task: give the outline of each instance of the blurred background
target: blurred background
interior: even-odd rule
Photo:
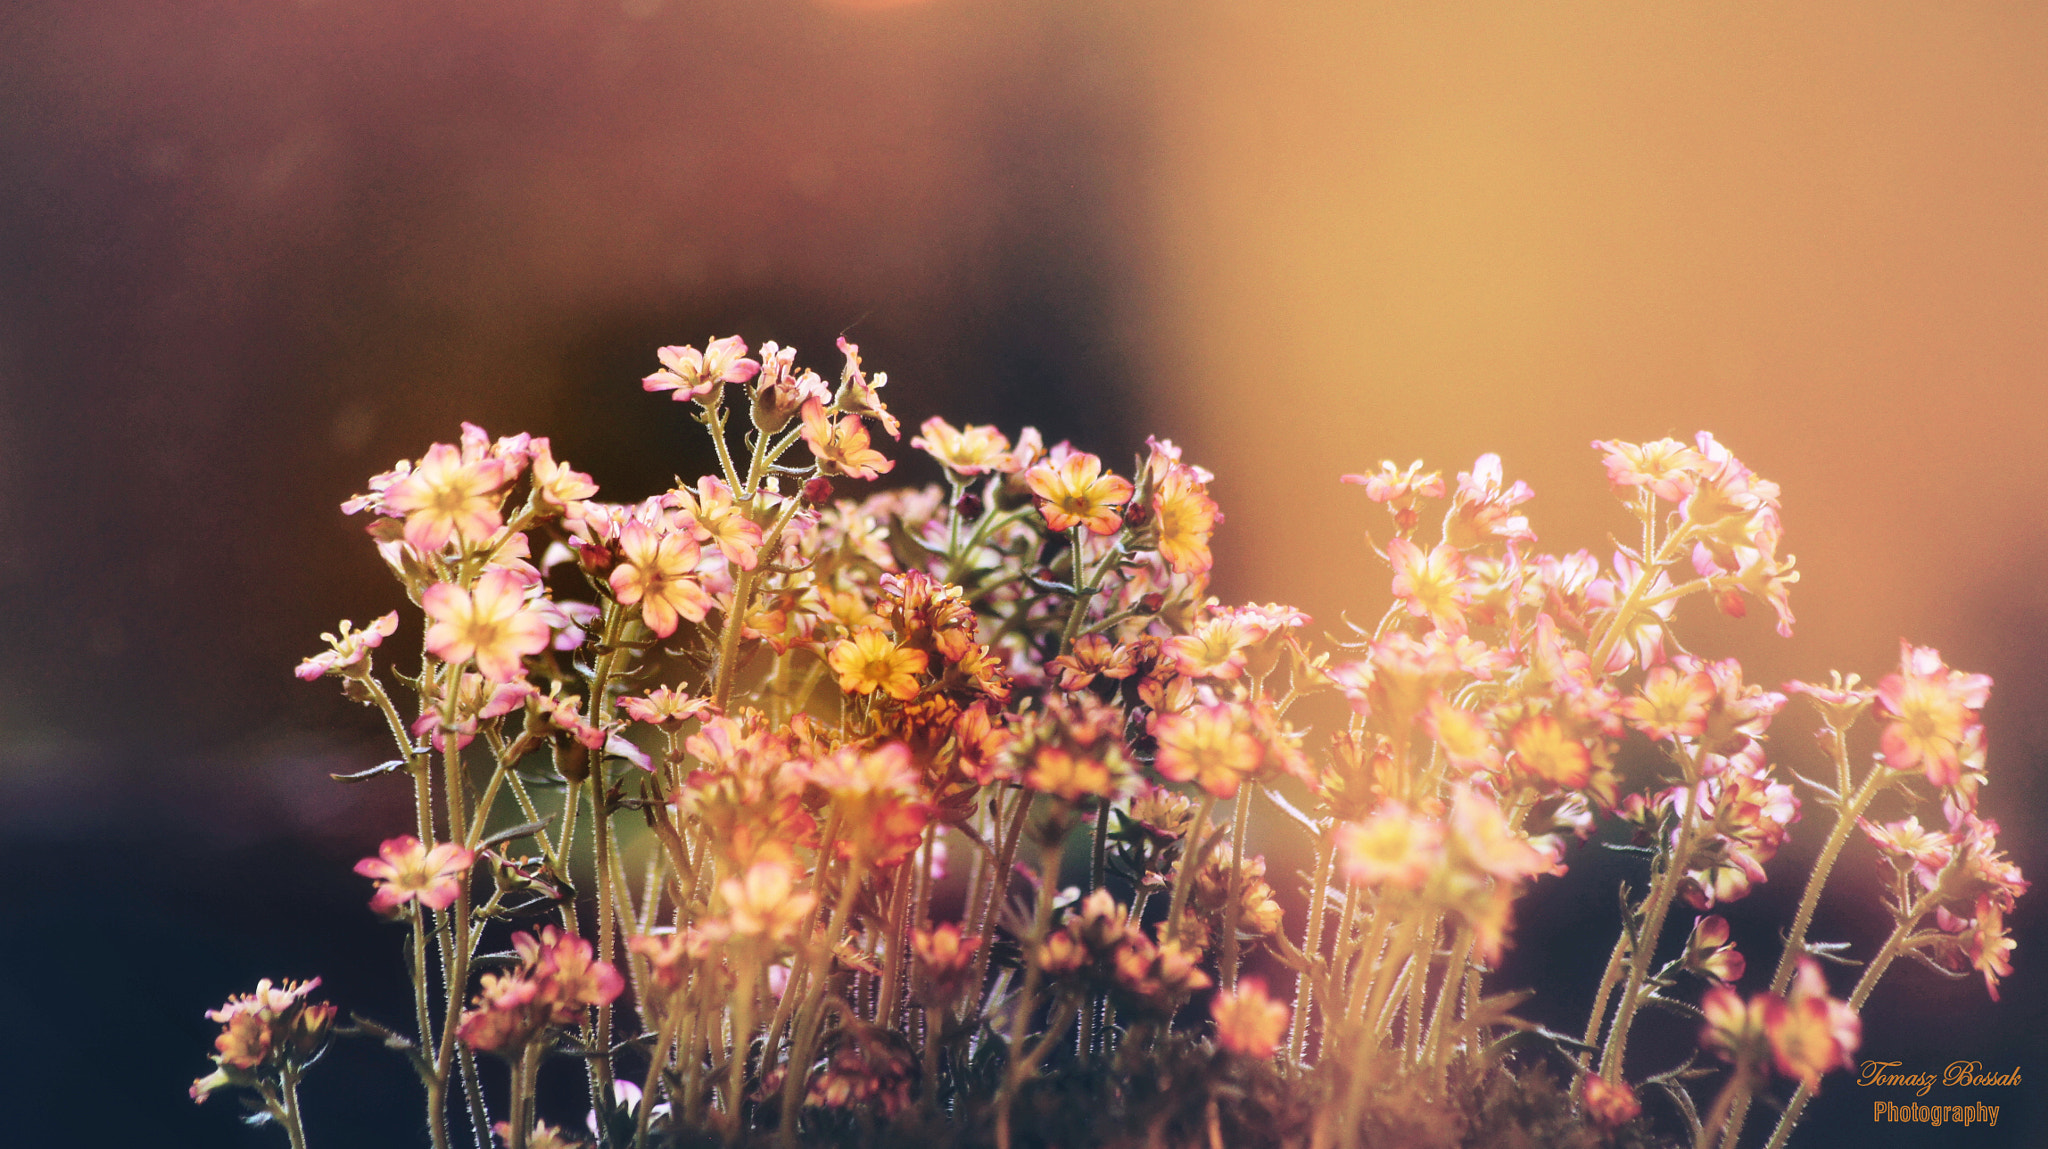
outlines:
[[[498,434],[530,429],[623,499],[702,468],[678,408],[638,391],[657,345],[735,333],[794,344],[823,369],[839,333],[857,341],[900,415],[1035,425],[1117,459],[1157,432],[1220,473],[1219,594],[1374,617],[1387,591],[1362,535],[1383,517],[1337,474],[1420,457],[1452,474],[1491,450],[1539,492],[1531,511],[1546,550],[1606,549],[1623,526],[1588,441],[1713,432],[1784,492],[1798,634],[1693,613],[1701,649],[1740,655],[1757,681],[1888,670],[1903,635],[1995,680],[1987,808],[2029,874],[2048,872],[2048,510],[2048,11],[2034,5],[1838,3],[1755,11],[1715,5],[1089,4],[1073,0],[522,0],[440,6],[379,0],[15,0],[0,17],[0,532],[0,836],[22,891],[8,902],[0,967],[13,987],[0,1109],[23,1144],[269,1145],[277,1136],[185,1099],[215,1029],[200,1014],[261,977],[324,975],[331,1001],[403,1017],[397,931],[377,922],[349,865],[406,820],[399,788],[327,781],[386,757],[368,713],[288,673],[338,618],[368,619],[401,601],[340,500],[469,418]],[[1932,1069],[1961,1057],[2048,1075],[2047,914],[2026,899],[2012,920],[2020,945],[2003,1004],[1910,966],[1893,973],[1868,1009],[1865,1054]],[[1614,932],[1613,866],[1590,856],[1526,907],[1504,983],[1530,984],[1603,959]],[[2039,1145],[2048,1111],[2031,1086],[1926,1098],[2002,1105],[1995,1130],[1873,1127],[1866,1092],[1836,1078],[1801,1131],[1804,1144]],[[331,1145],[410,1144],[415,1084],[372,1050],[342,1049],[305,1090],[315,1134]],[[1809,822],[1762,891],[1728,915],[1766,968],[1819,831]],[[1853,850],[1815,934],[1873,943],[1883,928],[1870,856]],[[1774,752],[1810,766],[1802,720],[1787,716]],[[1563,992],[1536,1013],[1574,1028],[1587,1003]]]

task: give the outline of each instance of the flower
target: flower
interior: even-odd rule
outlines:
[[[1522,720],[1509,733],[1516,767],[1525,774],[1566,789],[1578,789],[1586,786],[1592,778],[1592,764],[1585,745],[1567,734],[1561,724],[1549,714],[1536,714]]]
[[[828,655],[828,664],[838,676],[841,690],[850,694],[871,695],[879,690],[899,700],[909,701],[922,690],[917,677],[926,671],[929,659],[923,651],[901,647],[878,628],[861,628],[852,638],[835,643]]]
[[[1130,481],[1104,471],[1099,456],[1071,451],[1056,463],[1050,458],[1025,471],[1025,480],[1050,530],[1063,532],[1080,525],[1097,535],[1113,535],[1123,524],[1117,509],[1127,503],[1134,491]]]
[[[1136,658],[1131,647],[1118,644],[1100,634],[1082,635],[1075,641],[1069,653],[1054,659],[1049,668],[1059,670],[1060,690],[1071,691],[1085,688],[1098,676],[1119,680],[1128,678],[1136,671]]]
[[[1638,694],[1623,701],[1621,706],[1624,716],[1653,741],[1697,737],[1706,731],[1710,705],[1717,699],[1715,685],[1704,674],[1683,672],[1672,665],[1651,667]]]
[[[750,866],[743,877],[727,879],[720,883],[719,892],[727,907],[726,919],[734,936],[761,939],[770,944],[779,944],[794,936],[816,905],[816,895],[797,889],[790,867],[779,860],[763,859]]]
[[[447,581],[434,584],[421,595],[421,608],[436,623],[428,629],[424,643],[429,652],[450,663],[460,663],[475,659],[478,671],[489,681],[506,682],[520,675],[523,656],[539,653],[549,645],[550,631],[544,614],[525,605],[526,583],[516,571],[492,566],[479,577],[472,591]]]
[[[893,469],[894,463],[872,447],[869,434],[859,416],[852,414],[843,415],[835,424],[827,418],[823,404],[815,399],[805,402],[802,410],[803,427],[801,434],[824,474],[843,474],[855,479],[872,479]]]
[[[608,582],[617,601],[623,605],[640,604],[643,622],[660,638],[672,636],[681,621],[702,622],[712,604],[709,596],[691,575],[699,564],[700,548],[688,530],[657,531],[636,520],[627,524],[620,534],[620,545],[626,560],[612,570]]]
[[[761,528],[740,510],[729,487],[715,476],[700,477],[695,492],[686,486],[678,486],[664,501],[680,508],[698,542],[715,542],[729,563],[743,570],[754,570],[758,561],[758,549],[764,540]]]
[[[971,425],[957,430],[939,416],[932,416],[921,425],[922,435],[912,438],[910,446],[924,450],[950,471],[962,476],[975,476],[991,472],[1013,473],[1019,468],[1018,460],[1009,453],[1010,443],[996,427]]]
[[[216,1072],[194,1081],[188,1093],[195,1102],[203,1102],[216,1090],[229,1085],[255,1086],[287,1067],[305,1067],[319,1056],[330,1034],[336,1007],[330,1004],[309,1002],[305,999],[322,981],[317,977],[305,982],[285,982],[275,985],[268,979],[260,979],[254,993],[232,997],[219,1008],[207,1011],[205,1017],[224,1026],[214,1041]]]
[[[841,383],[844,400],[844,409],[849,413],[872,417],[878,420],[887,434],[893,439],[900,438],[900,422],[887,409],[877,394],[887,383],[887,373],[877,373],[871,381],[862,370],[858,346],[849,342],[843,336],[835,340],[845,359]],[[1020,448],[1024,445],[1020,434]]]
[[[585,1143],[544,1122],[537,1122],[526,1138],[527,1149],[582,1149]],[[501,1121],[492,1125],[492,1130],[509,1145],[513,1140],[513,1128],[509,1122]],[[630,1088],[629,1082],[615,1084],[615,1089]]]
[[[1766,1040],[1766,1017],[1770,1004],[1777,1001],[1775,995],[1764,993],[1746,1001],[1730,985],[1722,984],[1709,989],[1702,998],[1700,1008],[1704,1023],[1701,1034],[1702,1044],[1741,1066],[1755,1066]]]
[[[1227,681],[1236,679],[1244,672],[1249,648],[1268,637],[1265,629],[1238,613],[1224,613],[1197,623],[1188,634],[1173,637],[1165,644],[1163,661],[1169,661],[1176,672],[1189,678],[1212,678]]]
[[[1409,614],[1416,617],[1428,617],[1437,628],[1449,634],[1463,634],[1466,625],[1461,608],[1470,600],[1463,587],[1463,565],[1458,551],[1446,544],[1440,544],[1426,554],[1407,537],[1395,537],[1387,546],[1387,558],[1394,572],[1392,594],[1404,603]]]
[[[1346,474],[1340,477],[1343,483],[1364,486],[1368,498],[1375,502],[1386,504],[1394,517],[1397,531],[1403,536],[1412,531],[1421,520],[1416,502],[1419,497],[1441,498],[1446,490],[1439,472],[1422,472],[1422,461],[1416,460],[1405,471],[1397,468],[1391,460],[1382,460],[1378,472],[1371,474]]]
[[[514,933],[511,940],[515,951],[521,956],[523,967],[540,987],[536,1000],[550,1005],[550,1020],[556,1024],[574,1024],[582,1020],[585,1006],[605,1004],[617,998],[624,989],[624,978],[614,966],[596,958],[591,941],[548,925],[537,938],[525,932]]]
[[[394,611],[378,618],[359,630],[353,630],[350,620],[341,620],[338,634],[323,632],[321,636],[330,645],[330,650],[304,659],[293,673],[302,680],[313,681],[325,675],[341,675],[367,663],[370,651],[395,632],[398,622],[398,613]]]
[[[466,458],[465,453],[448,444],[434,444],[411,472],[390,484],[383,493],[384,509],[405,516],[404,541],[423,553],[438,553],[452,536],[470,544],[482,543],[503,525],[495,492],[511,478],[511,468],[501,459],[486,456]]]
[[[545,1014],[535,1006],[542,988],[522,970],[506,974],[486,973],[481,976],[479,992],[473,997],[473,1007],[462,1015],[457,1024],[457,1037],[477,1049],[491,1052],[520,1048],[545,1021]]]
[[[449,842],[428,847],[415,837],[403,835],[382,842],[377,857],[361,859],[354,867],[355,872],[378,883],[370,905],[378,914],[393,915],[406,903],[415,899],[433,910],[445,910],[461,896],[464,879],[475,857],[473,852]]]
[[[567,464],[559,464],[552,458],[550,439],[542,437],[530,440],[532,487],[543,503],[561,510],[594,497],[600,490],[589,475],[572,470]]]
[[[1273,1056],[1286,1029],[1290,1016],[1289,1007],[1269,997],[1264,982],[1256,977],[1246,977],[1240,981],[1236,990],[1226,989],[1219,991],[1212,1003],[1211,1012],[1216,1024],[1217,1045],[1227,1051],[1252,1059],[1268,1059]]]
[[[1194,781],[1217,798],[1228,798],[1237,793],[1240,780],[1256,772],[1263,762],[1263,751],[1253,733],[1249,714],[1241,704],[1221,703],[1160,716],[1155,731],[1159,745],[1156,766],[1162,776],[1177,782]]]
[[[982,942],[979,936],[964,936],[958,923],[942,923],[930,929],[914,928],[912,932],[912,950],[923,980],[922,1000],[929,1006],[941,1007],[952,1004],[964,993],[974,964],[973,959]]]
[[[661,685],[644,697],[627,697],[619,701],[620,708],[636,721],[671,729],[678,727],[686,720],[706,718],[715,712],[711,700],[693,697]]]
[[[1204,573],[1214,566],[1209,543],[1215,524],[1222,518],[1217,506],[1191,468],[1177,465],[1169,468],[1157,485],[1152,501],[1159,554],[1175,572],[1182,574]]]
[[[708,396],[725,383],[743,383],[753,379],[761,369],[761,364],[746,357],[747,345],[736,335],[708,341],[703,352],[689,346],[670,346],[659,348],[656,355],[663,368],[643,379],[643,389],[650,392],[671,391],[673,399],[680,402]]]
[[[1415,814],[1400,802],[1388,802],[1363,822],[1339,824],[1336,838],[1341,873],[1349,882],[1371,886],[1386,885],[1413,890],[1421,887],[1442,859],[1443,827],[1439,822]]]
[[[1861,1033],[1860,1019],[1846,1003],[1831,997],[1818,965],[1811,958],[1802,958],[1789,995],[1782,1001],[1766,998],[1765,1023],[1777,1067],[1782,1073],[1813,1088],[1820,1076],[1836,1068],[1852,1068]]]
[[[1881,734],[1880,751],[1887,765],[1897,770],[1921,769],[1931,785],[1952,786],[1961,779],[1963,747],[1981,726],[1978,713],[1987,700],[1991,682],[1988,676],[1952,671],[1943,664],[1938,652],[1930,648],[1917,648],[1901,641],[1901,672],[1885,677],[1877,687],[1878,711],[1891,719]]]
[[[1640,1116],[1641,1106],[1633,1091],[1625,1081],[1609,1081],[1600,1075],[1588,1073],[1584,1080],[1583,1093],[1586,1111],[1601,1126],[1608,1129],[1617,1128]]]
[[[1723,983],[1739,981],[1746,969],[1746,959],[1729,941],[1730,928],[1726,919],[1716,914],[1699,918],[1688,941],[1684,964],[1687,969]]]
[[[1025,785],[1031,789],[1050,794],[1069,802],[1075,802],[1086,796],[1107,796],[1113,792],[1115,781],[1107,763],[1091,755],[1080,754],[1062,746],[1042,746],[1035,751],[1023,779]]]
[[[1594,441],[1591,447],[1602,452],[1609,481],[1617,494],[1627,494],[1636,489],[1648,490],[1659,498],[1674,503],[1680,503],[1696,489],[1698,475],[1707,469],[1707,459],[1694,449],[1672,439],[1667,438],[1644,444],[1635,444],[1617,441]]]

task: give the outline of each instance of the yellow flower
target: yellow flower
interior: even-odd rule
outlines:
[[[927,669],[928,656],[921,651],[899,647],[882,631],[872,628],[862,628],[850,639],[834,644],[827,661],[838,676],[842,691],[852,694],[871,695],[878,689],[897,699],[906,701],[916,696],[921,688],[917,678]]]
[[[1056,463],[1049,459],[1027,470],[1024,477],[1050,529],[1063,532],[1080,524],[1099,536],[1113,534],[1123,525],[1118,509],[1129,500],[1134,490],[1129,480],[1104,472],[1099,456],[1073,451]]]
[[[1214,566],[1209,541],[1219,515],[1217,505],[1208,495],[1204,486],[1188,467],[1173,467],[1159,483],[1154,498],[1159,553],[1176,572],[1184,574],[1206,572]]]
[[[1227,702],[1162,716],[1156,727],[1159,749],[1156,764],[1160,774],[1175,782],[1194,781],[1219,799],[1235,795],[1241,779],[1257,771],[1264,760],[1261,746],[1251,731],[1245,708]]]

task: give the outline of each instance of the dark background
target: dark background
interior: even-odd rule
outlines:
[[[1764,622],[1699,622],[1707,650],[1741,653],[1760,679],[1888,669],[1901,631],[1994,678],[1988,806],[2030,874],[2044,858],[2048,604],[2040,585],[2044,335],[2042,25],[2019,9],[1956,15],[1888,5],[1778,23],[1569,5],[1547,24],[1344,6],[1121,6],[964,0],[923,3],[277,3],[16,2],[0,15],[0,625],[0,834],[17,883],[0,959],[15,1005],[6,1015],[0,1141],[43,1144],[271,1145],[275,1132],[238,1130],[226,1101],[188,1102],[215,1029],[200,1014],[261,977],[324,976],[327,998],[387,1018],[407,1014],[396,930],[376,921],[350,864],[408,821],[400,787],[328,782],[387,756],[370,715],[288,672],[340,618],[369,619],[401,601],[340,501],[469,418],[497,435],[529,429],[622,499],[704,467],[680,409],[637,389],[658,345],[733,333],[791,344],[829,374],[836,334],[857,340],[903,417],[1026,423],[1118,458],[1158,431],[1222,471],[1221,594],[1300,602],[1322,618],[1385,594],[1357,539],[1370,509],[1331,481],[1386,454],[1458,468],[1488,448],[1536,483],[1546,546],[1596,546],[1616,522],[1585,439],[1716,430],[1766,476],[1785,481],[1802,637],[1778,644]],[[2041,914],[2023,900],[2007,1001],[1901,966],[1867,1010],[1865,1052],[1931,1069],[1959,1056],[2046,1073]],[[1559,986],[1534,1013],[1573,1030],[1613,935],[1612,864],[1591,858],[1526,903],[1504,983]],[[305,1088],[316,1145],[410,1144],[417,1088],[395,1059],[344,1047]],[[2048,1122],[2030,1087],[1996,1091],[1996,1130],[1870,1126],[1869,1094],[1836,1077],[1810,1112],[1802,1144],[2033,1145]],[[1763,970],[1821,828],[1813,822],[1732,919]],[[1869,850],[1854,843],[1815,937],[1881,937]],[[1796,718],[1776,753],[1813,765]]]

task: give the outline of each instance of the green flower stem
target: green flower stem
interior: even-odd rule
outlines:
[[[724,618],[720,635],[713,704],[721,713],[729,706],[737,678],[740,640],[760,571],[741,570],[735,582],[731,604]],[[759,552],[762,562],[769,562],[788,524],[802,504],[800,496],[787,499],[783,509],[765,536]]]
[[[1837,806],[1837,818],[1811,870],[1769,990],[1781,996],[1790,983],[1800,957],[1806,953],[1807,934],[1821,894],[1858,818],[1892,778],[1884,766],[1875,763],[1860,787],[1848,799],[1846,805]],[[1732,1149],[1744,1127],[1753,1096],[1752,1088],[1743,1088],[1734,1098],[1723,1143]],[[1839,778],[1848,772],[1845,733],[1835,730],[1833,751]]]
[[[745,1134],[744,1114],[746,1071],[750,1054],[757,995],[757,978],[763,962],[743,960],[735,963],[738,967],[738,986],[733,1002],[733,1047],[729,1054],[728,1113],[730,1123],[727,1134],[729,1143],[739,1145]],[[644,1093],[640,1104],[644,1110],[650,1102]],[[792,1069],[791,1077],[797,1076]]]
[[[298,1068],[288,1062],[282,1067],[281,1080],[282,1087],[275,1111],[286,1132],[291,1149],[306,1149],[306,1141],[297,1094],[299,1075]]]
[[[939,1113],[937,1106],[937,1096],[939,1069],[939,1048],[947,1012],[941,1006],[930,1006],[925,1009],[925,1032],[922,1053],[922,1082],[921,1087],[922,1103],[926,1113],[935,1116]]]
[[[1429,973],[1433,965],[1442,919],[1441,913],[1431,913],[1418,929],[1416,946],[1413,959],[1414,975],[1409,985],[1407,1010],[1403,1033],[1412,1063],[1420,1063],[1424,1053],[1424,1011]],[[1446,964],[1444,980],[1447,988],[1450,979],[1450,967]]]
[[[1880,764],[1874,764],[1869,774],[1845,807],[1839,807],[1837,819],[1813,866],[1770,986],[1771,992],[1782,995],[1792,979],[1800,957],[1804,956],[1807,933],[1820,896],[1834,866],[1858,819],[1874,798],[1895,776]]]
[[[1107,797],[1098,800],[1095,822],[1093,829],[1087,894],[1105,888],[1108,827],[1111,814],[1111,803]],[[1108,1025],[1106,1016],[1102,1016],[1107,1006],[1107,995],[1099,992],[1087,996],[1078,1025],[1077,1052],[1084,1061],[1092,1056],[1098,1018],[1104,1027]]]
[[[615,847],[608,804],[609,779],[606,761],[597,753],[592,753],[591,800],[593,815],[594,862],[593,884],[596,888],[598,919],[598,954],[601,961],[616,966],[616,924],[618,917],[615,887],[609,879],[613,864],[612,853]],[[587,1059],[594,1111],[601,1114],[609,1113],[612,1075],[611,1055],[612,1003],[604,1000],[596,1008],[594,1055]]]
[[[886,952],[873,1020],[876,1024],[888,1028],[895,1028],[898,1000],[906,964],[905,958],[908,944],[911,891],[915,854],[899,863],[887,911]]]
[[[487,827],[497,795],[509,771],[507,765],[501,761],[497,765],[478,802],[476,815],[462,844],[465,849],[472,851],[476,850]]]
[[[998,1149],[1011,1149],[1010,1112],[1016,1093],[1055,1036],[1049,1031],[1029,1058],[1025,1055],[1024,1044],[1043,972],[1036,955],[1037,948],[1043,943],[1050,925],[1064,849],[1065,834],[1045,842],[1041,853],[1039,890],[1031,933],[1023,942],[1024,984],[1012,1008],[1008,1046],[1010,1062],[996,1101],[996,1133]],[[1056,1015],[1066,1011],[1055,1010]]]
[[[1722,1133],[1738,1100],[1746,1106],[1752,1086],[1753,1071],[1748,1059],[1738,1059],[1734,1070],[1717,1095],[1700,1127],[1693,1149],[1708,1149]]]
[[[1441,1089],[1442,1073],[1448,1058],[1446,1037],[1456,1003],[1462,1000],[1465,974],[1475,942],[1475,934],[1470,925],[1460,926],[1438,993],[1424,1046],[1427,1052],[1423,1062],[1437,1072],[1437,1087]]]
[[[1630,955],[1630,923],[1624,920],[1597,989],[1584,1037],[1584,1043],[1589,1046],[1597,1046],[1606,1021],[1607,1006],[1622,969],[1624,958]],[[1582,1068],[1590,1063],[1591,1052],[1580,1053],[1577,1059]]]
[[[1689,790],[1677,842],[1644,905],[1641,929],[1629,960],[1627,981],[1599,1065],[1599,1075],[1610,1080],[1618,1080],[1632,1023],[1643,996],[1643,986],[1651,959],[1694,847],[1698,805],[1697,780],[1688,769],[1686,783]]]
[[[634,1149],[643,1149],[647,1146],[651,1115],[671,1046],[676,1042],[683,1014],[681,994],[669,1000],[658,1030],[657,1041],[650,1053],[650,1063],[643,1081],[641,1099],[637,1109],[633,1143]],[[671,1097],[672,1114],[678,1116],[682,1113],[682,1097]]]
[[[1912,931],[1932,900],[1931,894],[1907,916],[1900,920],[1882,948],[1865,969],[1847,1001],[1851,1011],[1859,1014],[1868,997],[1896,957],[1907,949]],[[1802,1083],[1784,1109],[1765,1149],[1782,1149],[1813,1093],[1811,1085]],[[1739,1134],[1739,1129],[1731,1129],[1731,1136]]]
[[[784,1029],[793,1020],[797,1003],[807,999],[807,981],[813,949],[808,943],[808,927],[815,924],[814,914],[806,921],[807,935],[797,944],[790,974],[764,1037],[764,1072],[774,1051],[780,1046]],[[835,850],[842,818],[835,804],[828,815],[817,852],[816,872],[821,885],[830,865],[830,860]],[[689,902],[696,901],[694,890]],[[708,860],[702,869],[709,869]]]
[[[425,908],[415,899],[411,904],[412,948],[412,966],[411,975],[414,989],[418,1048],[423,1051],[434,1044],[427,967],[426,947]],[[443,1111],[439,1097],[444,1085],[436,1076],[431,1065],[423,1057],[415,1064],[421,1067],[420,1073],[427,1095],[427,1106],[429,1115]],[[436,1149],[446,1149],[446,1130],[440,1121],[430,1121],[430,1132]]]
[[[529,1040],[521,1049],[512,1078],[512,1088],[509,1149],[527,1149],[535,1122],[533,1108],[535,1085],[542,1047],[540,1040]]]
[[[1241,918],[1242,876],[1244,845],[1255,782],[1244,780],[1234,798],[1231,871],[1227,883],[1227,901],[1225,909],[1223,947],[1219,970],[1223,987],[1235,993],[1237,983],[1240,952],[1238,933]]]
[[[1089,603],[1095,593],[1095,587],[1084,584],[1085,568],[1082,551],[1083,528],[1077,525],[1069,529],[1069,543],[1072,562],[1072,575],[1074,590],[1074,601],[1062,633],[1059,652],[1062,656],[1068,653],[1085,619]]]
[[[961,1020],[966,1021],[984,1014],[987,1006],[985,982],[998,908],[1007,895],[1015,856],[1029,812],[1036,798],[1035,792],[1019,786],[1014,809],[1006,832],[999,842],[987,892],[978,910],[975,926],[978,942],[975,954],[974,977],[967,983],[972,989],[966,1000],[973,1003],[973,1012],[962,1015]]]
[[[1302,953],[1312,962],[1319,956],[1327,907],[1327,895],[1335,860],[1335,837],[1333,828],[1324,833],[1320,839]],[[1297,974],[1294,1011],[1288,1043],[1286,1064],[1290,1072],[1300,1065],[1304,1055],[1310,1007],[1313,1003],[1314,980],[1308,968]]]
[[[866,865],[863,851],[856,848],[847,870],[817,962],[820,966],[805,990],[805,1000],[795,1015],[791,1054],[785,1073],[779,1134],[784,1146],[795,1146],[797,1118],[823,1022],[824,990],[831,977],[833,956],[857,896]],[[795,992],[792,985],[784,994]]]
[[[1690,530],[1682,528],[1669,535],[1654,556],[1644,551],[1642,569],[1621,604],[1607,620],[1590,654],[1590,664],[1596,673],[1606,664],[1606,658],[1622,635],[1633,614],[1640,608],[1656,577],[1675,557],[1676,548],[1690,537]]]
[[[1350,987],[1352,983],[1345,980],[1347,976],[1356,977],[1351,962],[1364,938],[1353,940],[1357,909],[1363,895],[1356,886],[1347,888],[1337,930],[1331,944],[1330,976],[1325,995],[1327,999],[1322,1009],[1323,1025],[1318,1041],[1317,1062],[1328,1052],[1331,1035],[1341,1026],[1349,1006],[1338,1001],[1337,989],[1340,985]]]
[[[1181,935],[1181,920],[1194,875],[1202,862],[1201,854],[1208,820],[1218,799],[1214,794],[1205,791],[1194,820],[1184,841],[1184,852],[1173,888],[1163,932],[1177,941]]]

